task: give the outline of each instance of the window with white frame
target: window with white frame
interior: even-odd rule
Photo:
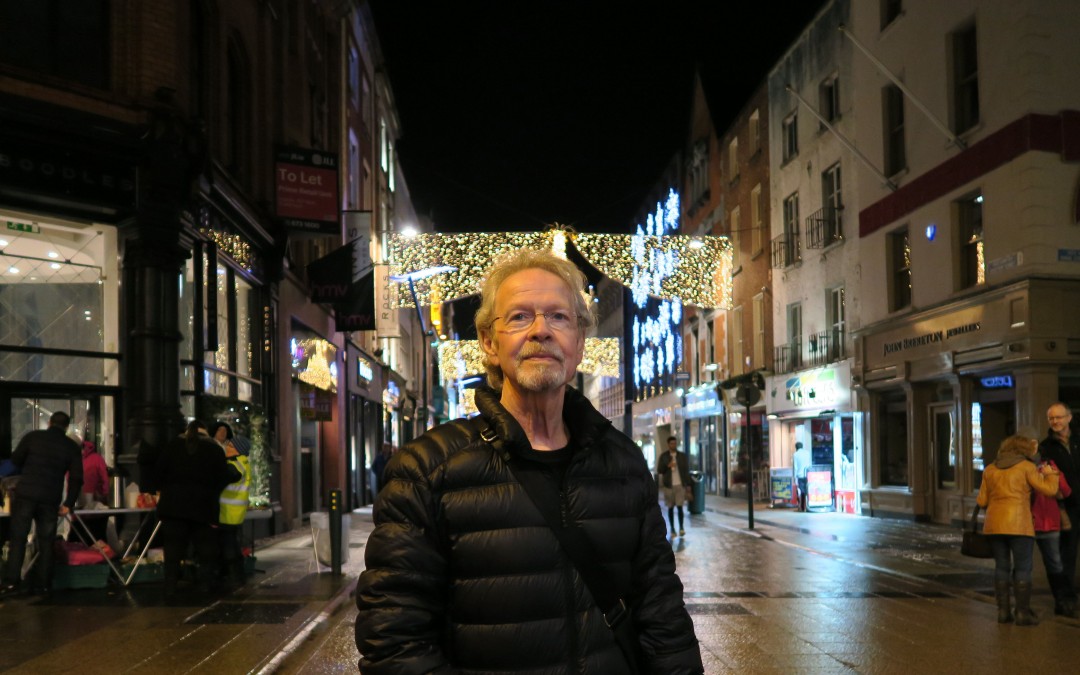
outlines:
[[[797,121],[798,119],[797,112],[793,112],[782,121],[782,158],[785,163],[795,157],[798,153],[799,148],[798,143]]]
[[[826,291],[826,318],[829,329],[828,342],[830,359],[841,359],[845,354],[844,346],[845,336],[845,292],[843,286],[831,288]]]
[[[741,265],[741,208],[737,206],[731,210],[729,225],[729,232],[730,242],[732,249],[732,269],[738,269]]]
[[[981,193],[970,195],[956,202],[955,209],[960,256],[959,267],[961,289],[985,283],[985,261],[983,235],[983,198]]]
[[[764,225],[762,219],[762,191],[761,184],[757,184],[751,191],[750,196],[752,239],[752,247],[751,251],[752,255],[756,255],[762,252],[764,244]]]
[[[738,147],[738,139],[737,137],[730,140],[728,151],[728,172],[729,180],[732,181],[736,180],[739,176]]]
[[[834,74],[822,81],[819,87],[819,109],[821,114],[825,121],[831,123],[837,120],[840,116],[840,103],[839,80],[838,75]]]
[[[751,114],[749,118],[748,127],[749,143],[748,150],[751,156],[757,153],[760,149],[761,144],[760,131],[760,112],[756,108]]]
[[[765,362],[766,328],[767,306],[766,308],[765,294],[761,292],[753,296],[752,319],[753,343],[752,368],[761,368],[770,365]]]

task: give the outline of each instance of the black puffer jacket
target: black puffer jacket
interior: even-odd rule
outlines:
[[[362,671],[370,675],[421,673],[615,674],[628,672],[626,662],[592,597],[546,523],[495,448],[480,438],[480,429],[490,424],[504,449],[514,454],[530,447],[524,432],[490,389],[480,389],[475,396],[484,422],[457,420],[434,429],[406,445],[386,466],[386,483],[375,504],[375,529],[366,546],[366,566],[357,588],[356,638]],[[608,573],[625,592],[644,655],[644,673],[702,673],[700,653],[657,502],[656,485],[638,448],[597,412],[583,396],[568,387],[563,413],[576,449],[565,474],[562,492],[566,518],[584,528]]]

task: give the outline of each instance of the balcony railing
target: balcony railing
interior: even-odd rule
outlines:
[[[785,268],[793,265],[797,262],[801,260],[801,245],[799,236],[797,232],[791,232],[774,238],[771,243],[771,264],[773,268]]]
[[[842,330],[830,330],[811,334],[805,338],[800,338],[790,343],[774,347],[774,373],[786,373],[831,364],[846,358],[845,335]]]
[[[824,248],[843,239],[841,223],[842,208],[828,206],[820,209],[807,217],[805,222],[808,242],[807,247],[813,249]]]

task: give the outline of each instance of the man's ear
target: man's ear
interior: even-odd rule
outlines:
[[[497,342],[489,331],[481,331],[479,335],[479,342],[482,350],[487,356],[492,365],[498,365],[497,358]]]

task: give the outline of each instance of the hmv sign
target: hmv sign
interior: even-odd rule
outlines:
[[[118,209],[134,208],[136,183],[134,166],[120,162],[110,162],[98,156],[37,144],[32,144],[0,138],[0,190],[10,193],[47,195],[54,197],[59,194],[70,200]]]

